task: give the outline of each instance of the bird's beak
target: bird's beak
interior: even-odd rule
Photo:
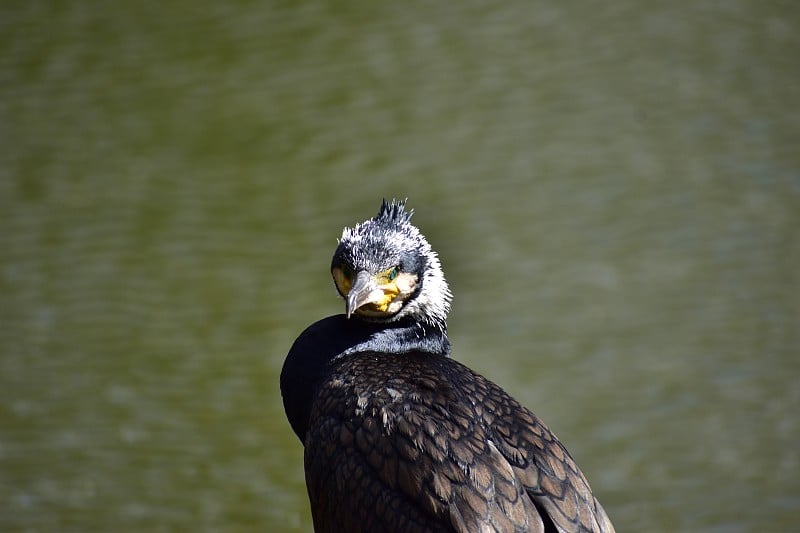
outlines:
[[[374,291],[379,290],[375,278],[366,271],[359,271],[353,280],[351,288],[346,297],[346,315],[348,319],[359,307],[374,301],[375,296]]]

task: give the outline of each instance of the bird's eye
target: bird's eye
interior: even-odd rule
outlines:
[[[400,267],[396,266],[391,269],[390,270],[388,274],[388,281],[392,281],[398,276],[399,272],[399,268]]]

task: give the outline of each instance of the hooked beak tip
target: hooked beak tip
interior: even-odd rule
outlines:
[[[356,276],[349,293],[345,298],[346,306],[346,318],[349,319],[358,308],[367,303],[369,294],[374,284],[371,276],[365,271],[360,271]]]

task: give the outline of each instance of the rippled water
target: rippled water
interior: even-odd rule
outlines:
[[[501,384],[546,420],[577,458],[620,531],[787,531],[800,525],[800,387],[800,72],[797,68],[800,14],[793,3],[683,2],[664,4],[513,3],[252,5],[17,2],[0,7],[0,529],[11,531],[210,530],[311,531],[302,471],[302,450],[284,417],[277,384],[281,365],[292,340],[308,323],[342,310],[328,275],[329,260],[342,227],[373,215],[382,197],[408,197],[417,223],[438,251],[456,297],[449,326],[456,357]]]

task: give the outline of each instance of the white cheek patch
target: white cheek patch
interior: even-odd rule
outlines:
[[[375,288],[370,292],[368,297],[367,302],[371,302],[377,304],[385,300],[385,295],[383,290],[379,288]]]
[[[402,273],[398,275],[395,281],[395,284],[399,290],[400,297],[406,297],[413,293],[417,283],[417,276],[413,274],[407,273]]]
[[[387,314],[392,314],[396,313],[401,309],[403,305],[403,301],[399,298],[395,300],[387,307]]]
[[[393,281],[399,292],[387,309],[390,314],[397,313],[402,308],[406,301],[414,291],[416,287],[418,278],[414,274],[406,273],[402,273]]]

